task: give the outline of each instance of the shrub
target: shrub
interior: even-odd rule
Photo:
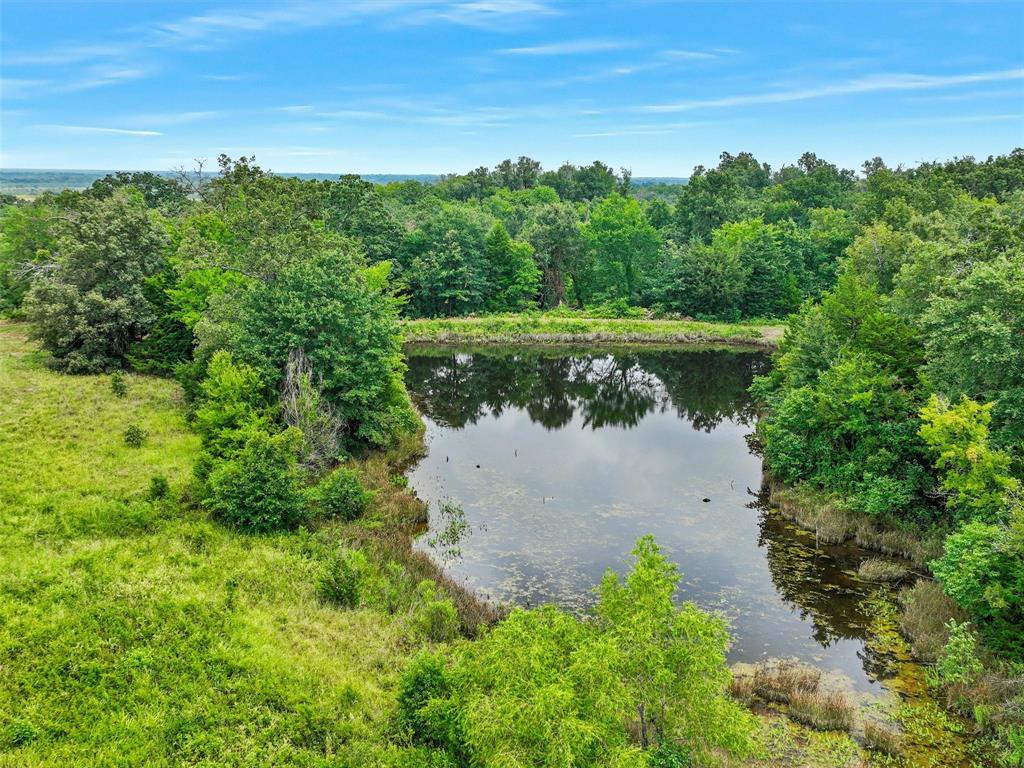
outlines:
[[[336,552],[329,561],[317,585],[317,591],[324,600],[341,607],[354,608],[359,604],[362,587],[368,564],[364,555],[361,551],[344,548]]]
[[[151,478],[148,494],[149,499],[155,501],[164,499],[169,495],[170,489],[167,479],[161,475],[156,475]]]
[[[229,352],[219,351],[212,356],[201,384],[203,403],[195,413],[194,427],[201,437],[206,450],[215,457],[228,457],[241,448],[253,430],[266,430],[270,425],[263,393],[263,385],[255,371],[247,365],[236,363]]]
[[[111,390],[114,395],[119,398],[123,398],[126,397],[128,392],[126,379],[122,371],[116,371],[111,375],[110,382]]]
[[[312,492],[312,496],[318,504],[322,513],[326,517],[349,521],[355,520],[362,515],[374,497],[373,492],[366,490],[363,486],[356,471],[351,469],[339,468],[330,473]]]
[[[438,597],[435,583],[429,580],[423,580],[417,587],[417,591],[424,603],[418,619],[418,626],[425,637],[429,640],[435,642],[446,642],[457,636],[460,625],[459,615],[453,601],[446,597]]]
[[[123,438],[126,445],[133,448],[139,448],[144,444],[147,434],[142,428],[135,424],[130,424],[124,432]]]
[[[694,765],[690,752],[684,746],[662,741],[648,756],[648,768],[689,768]]]
[[[947,622],[948,639],[939,657],[935,668],[936,678],[940,686],[948,686],[953,684],[968,685],[976,681],[983,671],[983,667],[977,656],[977,642],[968,623],[957,623],[954,619]]]
[[[305,517],[305,512],[296,459],[298,436],[292,428],[274,436],[258,430],[252,434],[241,451],[233,458],[222,461],[215,466],[208,479],[208,497],[203,501],[215,516],[227,523],[252,533],[264,533],[293,527]]]
[[[446,717],[452,710],[443,707],[429,706],[432,701],[443,701],[451,695],[451,687],[444,660],[440,655],[432,653],[421,653],[412,660],[399,679],[397,725],[400,732],[416,744],[438,747],[460,743],[457,720]]]

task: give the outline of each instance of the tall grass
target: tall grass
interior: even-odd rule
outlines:
[[[386,547],[371,545],[359,607],[344,611],[317,597],[316,584],[328,558],[353,531],[371,523],[268,536],[245,536],[210,522],[202,511],[178,501],[187,491],[198,442],[184,420],[178,387],[165,380],[127,374],[125,398],[114,395],[108,376],[63,376],[48,371],[18,325],[2,323],[0,333],[0,764],[9,766],[78,765],[277,765],[373,764],[383,759],[399,667],[426,642],[418,624],[425,607],[416,595],[416,582],[426,573],[392,560]],[[140,447],[127,447],[122,438],[127,424],[137,424],[148,436]],[[167,493],[150,493],[157,476],[166,479]]]

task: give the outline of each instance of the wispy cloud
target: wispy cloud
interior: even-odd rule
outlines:
[[[388,115],[384,112],[371,110],[347,109],[319,112],[316,116],[331,119],[387,119]]]
[[[81,90],[114,84],[155,72],[154,54],[163,51],[208,51],[257,34],[282,34],[309,28],[359,23],[376,18],[407,24],[446,23],[478,27],[486,27],[558,13],[541,0],[334,0],[327,2],[312,0],[290,0],[286,2],[241,5],[220,8],[159,23],[144,29],[123,29],[116,33],[113,41],[95,44],[73,44],[40,51],[4,51],[5,65],[51,67],[90,64],[105,72],[89,72],[61,90]],[[236,74],[209,74],[204,79],[225,81],[240,79]]]
[[[146,113],[134,115],[130,118],[130,123],[137,124],[164,126],[171,126],[188,124],[215,119],[223,115],[220,111],[185,111],[182,112]]]
[[[639,111],[657,113],[671,113],[740,106],[794,102],[846,95],[891,91],[909,91],[941,88],[982,83],[1024,79],[1024,68],[955,75],[883,74],[815,87],[773,91],[707,99],[648,105],[637,107]]]
[[[89,90],[106,86],[121,84],[129,81],[141,79],[149,74],[148,70],[140,68],[122,68],[103,66],[87,68],[84,73],[84,77],[59,85],[58,90],[66,92]]]
[[[635,43],[625,41],[592,39],[590,40],[574,40],[548,43],[531,46],[502,49],[496,52],[503,55],[524,56],[552,56],[597,53],[633,47]]]
[[[206,80],[225,82],[241,80],[243,76],[236,74],[205,74],[200,77]]]
[[[42,87],[48,86],[50,81],[39,79],[0,78],[0,95],[4,99],[8,99],[23,98],[30,95],[36,90]]]
[[[538,0],[470,0],[466,2],[449,2],[427,3],[428,7],[420,9],[405,16],[402,21],[408,24],[421,24],[439,21],[480,28],[489,28],[514,22],[519,22],[538,17],[555,15],[559,12],[549,4]]]
[[[52,131],[69,134],[84,134],[136,136],[143,137],[154,137],[164,135],[160,132],[151,130],[140,130],[94,126],[66,125],[45,124],[37,127]]]

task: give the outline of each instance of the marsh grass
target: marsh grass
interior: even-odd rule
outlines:
[[[901,581],[910,575],[910,571],[904,564],[891,560],[880,558],[868,558],[861,562],[858,568],[857,575],[861,580],[873,582],[892,583]]]
[[[873,718],[866,718],[863,724],[864,733],[863,738],[864,746],[870,750],[883,753],[894,757],[900,755],[903,749],[903,733],[896,727]]]
[[[919,660],[930,663],[936,660],[949,638],[948,621],[952,618],[961,623],[967,620],[966,616],[953,600],[946,595],[938,582],[926,579],[920,579],[914,585],[903,590],[900,594],[900,629],[909,638],[913,655]]]
[[[848,695],[840,691],[813,691],[797,690],[790,698],[788,704],[788,714],[794,720],[818,730],[829,731],[848,731],[855,725],[856,707]]]
[[[780,662],[759,664],[755,669],[752,680],[753,693],[767,702],[788,703],[798,694],[811,693],[817,690],[821,676],[821,671],[812,666],[793,661],[780,661]]]

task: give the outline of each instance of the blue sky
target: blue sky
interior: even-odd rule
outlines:
[[[463,170],[527,153],[547,166],[598,159],[641,175],[688,175],[695,164],[714,164],[720,152],[749,150],[776,167],[808,150],[851,168],[878,154],[892,164],[1005,152],[1024,143],[1024,2],[981,3],[560,2],[556,0],[374,0],[219,3],[169,2],[61,2],[5,0],[0,11],[2,128],[1,167],[168,169],[228,154],[255,154],[262,165],[278,171],[429,173]]]

